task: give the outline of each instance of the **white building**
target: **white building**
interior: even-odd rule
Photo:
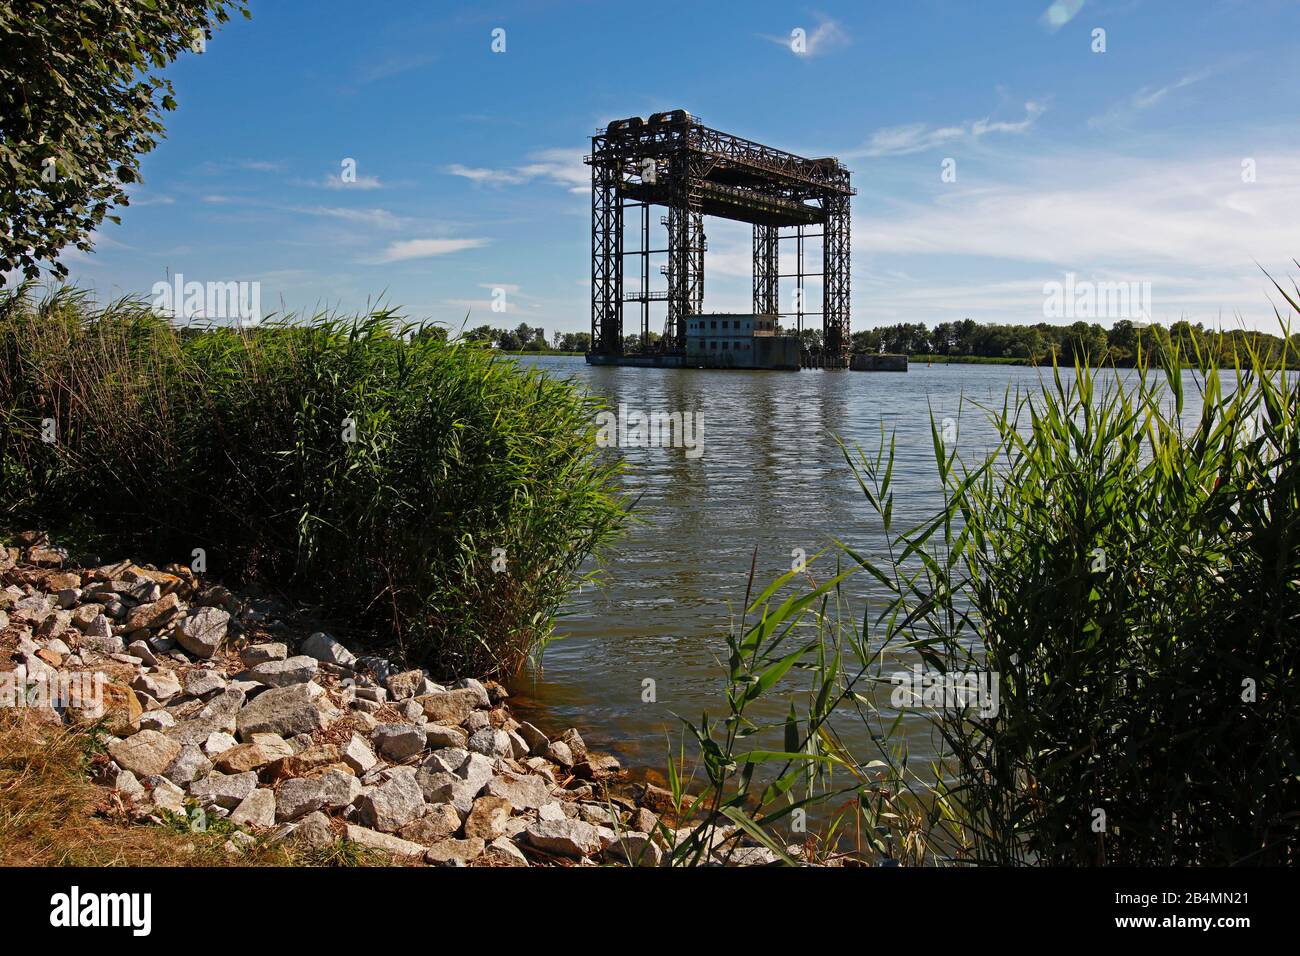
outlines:
[[[718,313],[692,316],[687,319],[686,356],[688,364],[717,367],[762,368],[799,368],[799,345],[793,336],[783,336],[778,333],[776,317],[767,315]]]

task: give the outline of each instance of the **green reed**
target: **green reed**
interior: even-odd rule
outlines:
[[[870,552],[838,544],[854,573],[870,575],[873,595],[857,620],[841,606],[844,571],[795,591],[788,573],[752,601],[728,642],[725,717],[684,722],[698,746],[703,791],[692,806],[698,828],[674,861],[701,863],[728,822],[791,862],[788,814],[815,805],[831,813],[811,858],[845,851],[874,862],[1091,865],[1278,864],[1300,860],[1300,431],[1300,378],[1258,355],[1247,348],[1235,354],[1166,355],[1157,369],[1140,360],[1132,374],[1077,365],[1071,377],[1054,368],[1038,385],[984,409],[997,434],[992,452],[963,459],[960,437],[931,420],[932,445],[944,506],[921,523],[899,529],[893,515],[894,440],[886,434],[872,452],[841,446],[885,543]],[[891,673],[916,660],[931,674],[991,673],[1000,688],[997,712],[984,713],[975,702],[895,707],[886,699]],[[906,712],[924,717],[938,757],[928,763],[911,758],[899,727]],[[756,698],[788,694],[792,708],[784,726],[749,719]],[[833,729],[847,719],[864,722],[873,742],[868,753],[849,752]],[[1298,314],[1300,293],[1274,285]],[[1189,415],[1187,388],[1199,394],[1200,414]]]
[[[583,562],[616,536],[625,513],[618,494],[618,465],[596,451],[593,419],[599,404],[567,384],[498,359],[482,346],[418,334],[390,308],[351,318],[284,316],[250,328],[175,328],[137,300],[97,307],[77,290],[60,289],[40,299],[25,288],[0,300],[0,501],[4,524],[66,528],[123,554],[191,564],[194,549],[203,549],[208,571],[220,577],[254,578],[310,596],[442,675],[507,675],[548,640],[553,615],[566,595],[587,576]],[[56,440],[41,441],[46,420],[52,420]]]

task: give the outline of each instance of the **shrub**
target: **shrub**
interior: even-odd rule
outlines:
[[[388,637],[406,657],[445,675],[509,673],[546,642],[558,603],[583,576],[582,563],[617,533],[623,513],[616,491],[618,466],[595,453],[593,417],[597,403],[567,384],[494,358],[480,346],[415,335],[389,309],[350,319],[319,317],[301,325],[290,317],[254,328],[176,329],[137,301],[94,308],[83,294],[63,289],[38,302],[26,289],[0,301],[0,443],[5,521],[65,528],[162,561],[191,562],[195,549],[203,549],[208,572],[288,585]],[[41,441],[45,421],[53,420],[55,442]]]
[[[1263,356],[1247,347],[1236,353],[1161,356],[1162,367],[1095,371],[1080,361],[1071,377],[1055,369],[1038,386],[987,411],[999,437],[990,455],[963,462],[958,440],[932,422],[933,447],[946,505],[921,523],[901,530],[894,525],[894,440],[885,434],[873,453],[843,449],[885,537],[870,555],[841,544],[842,553],[876,585],[858,624],[840,608],[842,572],[787,596],[788,573],[751,602],[729,645],[726,717],[686,726],[698,742],[706,780],[700,825],[682,857],[687,862],[725,821],[766,831],[802,806],[836,807],[824,853],[841,832],[866,856],[896,861],[1076,865],[1256,865],[1300,862],[1300,481],[1300,377],[1282,370],[1300,355]],[[938,757],[928,769],[911,766],[896,717],[881,702],[888,674],[921,660],[929,674],[986,673],[998,681],[999,705],[984,712],[976,702],[912,702],[936,733]],[[784,726],[750,719],[756,697],[791,690],[786,675],[800,675]],[[861,720],[872,741],[868,753],[851,753],[834,727],[843,720]],[[1199,411],[1187,404],[1189,380],[1199,392]],[[847,810],[836,799],[848,789],[857,793]],[[1299,315],[1299,297],[1277,288]]]
[[[939,721],[962,772],[958,795],[976,828],[975,855],[997,862],[1124,864],[1222,864],[1294,862],[1300,847],[1300,775],[1297,617],[1300,613],[1300,432],[1296,420],[1300,383],[1249,355],[1225,384],[1212,356],[1197,356],[1200,416],[1188,424],[1179,355],[1173,353],[1162,377],[1140,370],[1132,383],[1081,367],[1067,384],[1060,379],[996,414],[1002,451],[976,475],[957,470],[948,479],[967,544],[962,552],[963,590],[973,608],[985,668],[1001,676],[1001,712],[995,717],[944,715]],[[968,641],[954,629],[945,632],[934,664],[945,668],[977,666]]]

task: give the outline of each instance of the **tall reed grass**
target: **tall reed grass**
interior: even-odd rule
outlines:
[[[616,463],[597,454],[593,421],[598,404],[568,384],[496,359],[482,346],[414,334],[391,309],[351,318],[280,319],[252,328],[177,329],[132,299],[97,307],[81,292],[64,288],[40,298],[28,287],[0,299],[0,502],[4,523],[63,529],[119,553],[190,564],[200,548],[209,574],[266,580],[306,595],[390,640],[407,657],[445,675],[508,675],[549,637],[552,616],[568,592],[585,578],[584,561],[616,536],[623,518]]]
[[[791,813],[816,806],[831,819],[818,852],[849,848],[857,857],[896,863],[1107,865],[1296,864],[1300,855],[1300,377],[1250,351],[1233,355],[1165,355],[1159,368],[1049,370],[1038,386],[984,409],[998,435],[993,452],[963,457],[961,440],[932,422],[933,450],[945,506],[922,523],[901,528],[893,521],[895,440],[885,433],[874,450],[843,447],[885,544],[869,553],[841,542],[836,573],[799,589],[789,573],[752,600],[729,641],[724,716],[685,724],[699,746],[704,788],[696,803],[698,832],[676,859],[699,862],[720,826],[738,824],[787,860]],[[891,677],[916,661],[932,676],[979,673],[998,681],[999,705],[986,714],[974,700],[893,706]],[[908,712],[926,719],[937,757],[913,760],[900,724]],[[841,586],[847,573],[870,575],[874,596],[858,615],[845,609]],[[782,726],[749,719],[759,696],[791,693],[789,716]],[[867,753],[844,747],[836,726],[864,723],[873,742]],[[1274,284],[1298,316],[1300,292]]]

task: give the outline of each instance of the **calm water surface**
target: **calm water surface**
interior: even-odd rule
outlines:
[[[1008,387],[1037,388],[1040,371],[1024,367],[965,365],[912,366],[908,373],[718,371],[590,367],[581,358],[537,357],[526,361],[554,375],[569,376],[610,403],[646,411],[696,412],[703,416],[703,455],[692,460],[682,448],[625,449],[628,492],[637,497],[637,522],[607,557],[605,582],[572,598],[540,671],[527,673],[513,688],[515,709],[550,731],[577,725],[592,744],[641,767],[664,767],[668,734],[680,734],[679,714],[698,722],[702,710],[721,716],[726,634],[733,610],[743,606],[751,562],[757,549],[757,590],[791,567],[793,548],[803,548],[810,557],[836,538],[878,556],[884,537],[832,435],[874,451],[883,427],[898,436],[894,482],[896,527],[930,512],[940,499],[930,434],[930,417],[960,419],[959,450],[968,457],[990,446],[993,434],[984,414],[971,402],[999,405]],[[919,719],[906,727],[914,760],[932,754],[929,732]],[[656,702],[642,702],[643,680],[655,681]],[[869,590],[866,575],[858,574],[850,592],[861,595]],[[834,567],[825,560],[811,566],[820,579]]]

